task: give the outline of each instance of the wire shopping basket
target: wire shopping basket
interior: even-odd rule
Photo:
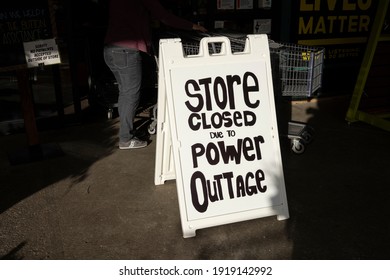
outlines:
[[[274,81],[281,92],[282,96],[311,97],[318,92],[318,91],[322,86],[323,62],[324,58],[324,49],[301,45],[291,44],[284,44],[272,42],[270,44],[270,49],[273,67],[275,70],[274,72],[277,76]]]

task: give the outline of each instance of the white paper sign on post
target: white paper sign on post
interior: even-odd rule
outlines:
[[[273,92],[268,40],[266,35],[248,35],[244,52],[232,53],[229,39],[225,37],[209,37],[201,39],[199,54],[187,56],[183,53],[183,46],[180,39],[165,39],[160,41],[160,54],[159,76],[164,79],[163,88],[159,90],[159,95],[163,94],[166,98],[166,107],[159,103],[167,112],[164,127],[169,126],[170,135],[158,137],[162,130],[161,125],[157,127],[157,155],[161,146],[170,145],[172,149],[183,233],[183,237],[193,237],[197,229],[274,215],[280,220],[289,218],[280,150]],[[209,53],[210,46],[220,45],[220,51],[216,53]],[[156,161],[162,161],[157,156]]]
[[[46,40],[41,40],[28,42],[24,42],[24,48],[27,65],[29,68],[34,67],[38,67],[38,66],[58,64],[61,63],[60,57],[57,44],[56,45],[55,39],[44,39]]]

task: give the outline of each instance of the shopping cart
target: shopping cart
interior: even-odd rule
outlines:
[[[319,94],[322,84],[323,65],[324,55],[324,49],[301,45],[281,43],[270,41],[269,43],[271,58],[271,63],[273,70],[273,80],[275,92],[283,97],[300,98],[310,98]],[[287,137],[291,140],[291,148],[294,153],[298,154],[302,154],[305,150],[306,145],[312,141],[314,136],[314,129],[310,126],[304,123],[288,121]]]
[[[271,57],[275,59],[275,54],[278,58],[278,65],[272,65],[279,69],[279,74],[280,89],[283,96],[304,97],[309,98],[318,93],[322,85],[322,74],[324,54],[324,49],[300,45],[278,43],[271,41],[270,46]]]

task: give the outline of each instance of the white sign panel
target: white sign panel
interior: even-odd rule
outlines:
[[[272,0],[258,0],[258,7],[261,8],[268,9],[272,7]]]
[[[288,218],[288,213],[274,104],[267,36],[263,35],[248,36],[246,52],[236,54],[231,53],[229,40],[224,37],[204,38],[201,43],[201,51],[199,55],[191,57],[183,57],[181,41],[162,41],[159,52],[163,57],[162,61],[167,97],[178,192],[183,231],[185,237],[195,236],[195,229],[216,225],[273,215],[277,215],[281,219]],[[208,53],[209,45],[222,42],[222,49],[220,53],[212,55]]]
[[[56,45],[55,39],[48,39],[44,40],[41,40],[28,42],[24,42],[24,47],[25,55],[28,67],[37,67],[43,65],[48,65],[57,64],[61,63],[60,57],[57,44]]]
[[[218,0],[217,3],[217,8],[223,10],[229,10],[234,9],[234,7],[235,1],[233,0]]]
[[[254,31],[253,29],[254,34],[270,34],[271,32],[271,19],[255,19],[254,22]]]
[[[236,0],[236,5],[237,9],[253,9],[253,0]]]

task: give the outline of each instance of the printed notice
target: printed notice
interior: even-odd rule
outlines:
[[[253,0],[236,0],[237,9],[253,9]]]
[[[48,39],[44,40],[41,40],[29,42],[24,42],[24,49],[28,68],[37,67],[43,65],[48,65],[57,64],[61,63],[60,57],[57,44],[56,45],[55,39]]]
[[[271,19],[255,19],[254,22],[254,29],[253,33],[256,34],[270,34],[271,32]]]
[[[217,8],[223,10],[229,10],[234,9],[234,7],[235,1],[233,0],[218,0],[217,4]]]

